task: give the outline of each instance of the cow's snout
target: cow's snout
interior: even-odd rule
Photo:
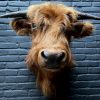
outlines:
[[[66,55],[64,51],[58,51],[54,50],[56,51],[52,50],[51,51],[49,50],[42,50],[41,53],[41,57],[46,65],[47,68],[51,69],[55,69],[59,68],[61,63],[65,61],[66,57]]]

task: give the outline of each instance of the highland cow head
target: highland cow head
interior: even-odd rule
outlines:
[[[32,41],[32,46],[28,54],[26,61],[30,69],[35,73],[37,77],[37,81],[38,85],[42,90],[45,96],[46,95],[51,95],[53,94],[55,90],[55,86],[53,82],[55,76],[67,67],[71,68],[74,64],[70,48],[70,42],[72,37],[77,38],[81,38],[87,36],[88,36],[92,33],[93,27],[93,25],[92,24],[88,22],[83,22],[79,20],[84,19],[100,19],[100,18],[92,15],[82,13],[77,11],[70,7],[67,7],[61,4],[44,3],[46,4],[34,5],[30,6],[27,11],[20,11],[7,14],[0,16],[1,17],[13,17],[15,18],[11,23],[12,28],[15,30],[18,35],[26,35],[31,37]]]

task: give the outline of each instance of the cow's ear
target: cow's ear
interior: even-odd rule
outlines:
[[[18,35],[25,35],[29,36],[31,33],[31,25],[29,21],[27,20],[29,19],[17,18],[15,19],[10,23],[13,29],[14,30],[15,30]]]
[[[80,38],[88,36],[92,33],[93,29],[93,25],[89,22],[83,22],[85,23],[81,22],[77,22],[72,25],[73,26],[72,30],[72,34],[71,32],[72,36],[74,36],[74,38]]]

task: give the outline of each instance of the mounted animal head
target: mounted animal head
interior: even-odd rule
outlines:
[[[89,22],[84,22],[80,20],[89,19],[93,19],[100,20],[100,17],[98,17],[91,15],[79,12],[74,9],[70,7],[67,7],[61,4],[43,3],[45,4],[36,5],[32,5],[25,11],[21,11],[9,13],[10,14],[1,15],[0,18],[7,18],[5,17],[15,18],[11,23],[12,28],[15,30],[18,35],[26,35],[31,37],[32,41],[32,45],[31,49],[30,49],[27,57],[26,62],[31,70],[36,74],[38,86],[42,89],[43,93],[48,96],[53,94],[55,90],[55,85],[53,84],[53,80],[56,74],[60,73],[61,71],[67,67],[71,68],[73,65],[73,60],[70,48],[70,42],[72,37],[77,38],[82,38],[88,36],[92,33],[93,27],[93,25]]]

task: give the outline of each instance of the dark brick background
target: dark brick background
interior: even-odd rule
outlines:
[[[31,44],[30,38],[26,37],[16,36],[16,33],[12,30],[8,23],[12,19],[8,18],[9,19],[2,18],[4,19],[0,19],[0,100],[40,100],[45,99],[37,88],[36,85],[35,80],[35,76],[28,70],[24,61],[29,48],[30,48]],[[73,76],[71,80],[72,84],[71,90],[72,90],[71,95],[69,100],[100,100],[100,21],[92,20],[94,24],[95,29],[92,35],[83,39],[76,39],[72,41],[72,51],[74,55],[77,65],[73,70],[72,76]],[[81,11],[87,12],[92,14],[100,16],[100,0],[59,0],[57,1],[62,1],[66,5],[73,6],[77,9]],[[26,7],[32,4],[41,3],[41,2],[41,0],[34,1],[32,0],[13,0],[15,1],[7,0],[2,0],[4,1],[0,1],[0,14],[3,14],[7,12],[22,10],[28,8]],[[44,1],[42,1],[42,2],[46,2]]]

